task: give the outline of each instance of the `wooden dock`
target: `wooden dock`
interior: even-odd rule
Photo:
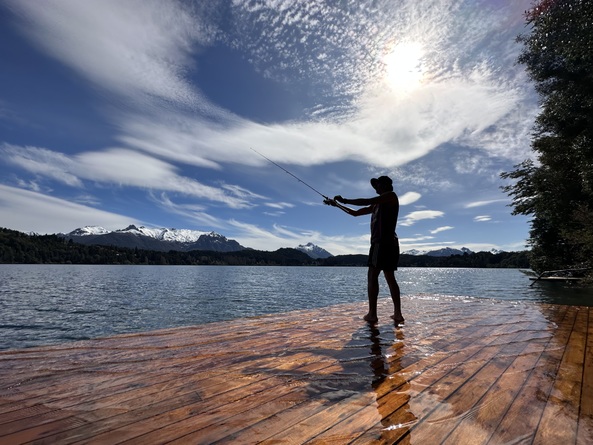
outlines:
[[[416,295],[402,299],[407,325],[399,330],[389,323],[390,302],[380,299],[380,324],[371,328],[359,318],[365,313],[365,303],[339,305],[325,308],[107,338],[40,348],[0,352],[0,444],[206,444],[217,443],[242,444],[491,444],[593,444],[593,308]]]

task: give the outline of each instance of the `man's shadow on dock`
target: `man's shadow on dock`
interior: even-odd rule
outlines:
[[[311,371],[309,365],[300,366],[290,369],[282,368],[257,368],[257,374],[262,372],[283,380],[284,384],[295,387],[296,392],[306,395],[301,402],[314,401],[329,406],[343,402],[351,401],[362,409],[365,406],[375,406],[378,414],[376,422],[368,426],[376,438],[388,436],[394,443],[405,437],[411,425],[415,424],[416,418],[410,411],[408,390],[410,385],[402,372],[402,360],[405,356],[405,330],[389,326],[379,326],[367,324],[356,330],[352,335],[351,340],[340,348],[317,348],[318,344],[284,351],[281,357],[283,363],[303,363],[302,356],[308,354],[312,356],[310,363],[320,365],[318,369]],[[351,416],[357,416],[354,407]]]

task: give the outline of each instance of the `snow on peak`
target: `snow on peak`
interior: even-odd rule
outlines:
[[[428,252],[427,250],[409,249],[411,250],[403,251],[402,254],[404,254],[418,256],[422,255],[426,255]]]
[[[435,250],[423,250],[413,249],[402,252],[402,254],[405,254],[419,256],[423,255],[432,256],[446,256],[457,255],[470,254],[474,252],[468,248],[464,247],[460,249],[448,247],[439,249]]]
[[[87,226],[73,230],[67,235],[77,236],[102,235],[112,233],[122,233],[148,237],[163,241],[189,243],[196,242],[203,235],[207,235],[219,238],[223,236],[213,232],[209,233],[201,231],[186,229],[164,228],[148,228],[144,226],[137,226],[132,224],[125,228],[113,231],[97,226]]]
[[[81,228],[78,228],[69,233],[69,235],[81,236],[98,235],[110,233],[110,231],[102,227],[98,226],[85,226]]]
[[[326,258],[334,256],[324,249],[310,242],[305,245],[300,245],[295,249],[305,253],[311,257],[316,259],[319,258]]]
[[[207,233],[205,232],[187,229],[177,229],[173,228],[169,229],[165,228],[161,229],[160,238],[165,241],[190,242],[195,242],[203,235]]]
[[[195,242],[203,235],[207,233],[205,232],[187,229],[163,228],[148,228],[144,226],[138,227],[134,225],[131,225],[126,228],[116,231],[122,233],[128,233],[145,236],[159,240],[175,242]]]

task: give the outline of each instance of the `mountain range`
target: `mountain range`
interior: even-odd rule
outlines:
[[[142,249],[167,252],[172,250],[177,251],[203,250],[221,252],[232,252],[250,249],[241,245],[236,241],[215,232],[206,232],[188,229],[150,228],[139,226],[131,225],[123,229],[111,231],[99,226],[87,226],[76,229],[66,234],[57,234],[62,237],[84,245],[100,245]],[[308,243],[304,245],[299,245],[295,249],[305,253],[313,259],[326,258],[334,256],[324,249],[312,243]]]
[[[87,226],[76,229],[67,234],[59,234],[59,236],[81,244],[90,245],[100,245],[142,249],[168,252],[169,250],[178,251],[205,250],[223,252],[233,252],[247,249],[236,241],[214,232],[205,232],[186,229],[148,228],[141,226],[130,225],[126,228],[112,231],[96,226]]]
[[[88,245],[100,245],[142,249],[167,252],[172,251],[182,251],[201,250],[223,252],[232,252],[250,249],[241,245],[235,240],[229,239],[222,235],[215,232],[208,232],[186,229],[162,228],[149,228],[142,226],[131,225],[123,229],[111,231],[98,226],[87,226],[76,229],[66,234],[62,233],[57,235],[78,243]],[[472,254],[471,250],[465,247],[458,249],[448,247],[431,251],[414,249],[401,252],[404,254],[418,256],[423,255],[437,257],[446,257],[454,255]],[[325,259],[333,256],[330,252],[312,243],[296,246],[295,249],[305,253],[313,259]],[[497,249],[492,249],[491,253],[501,253]]]
[[[443,248],[435,250],[421,250],[413,249],[402,252],[402,254],[417,256],[425,255],[429,256],[442,257],[454,255],[461,255],[465,253],[473,253],[469,248],[463,247],[460,249],[451,248],[447,247],[448,248]]]

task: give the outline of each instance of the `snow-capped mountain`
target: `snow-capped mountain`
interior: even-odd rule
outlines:
[[[118,233],[128,233],[136,235],[152,237],[157,240],[186,243],[197,242],[201,236],[209,234],[208,232],[185,229],[153,228],[149,228],[142,226],[138,227],[134,225],[131,225],[124,229],[117,230]],[[211,235],[219,235],[214,232],[210,232]]]
[[[324,249],[312,243],[308,243],[305,245],[298,245],[295,249],[305,253],[311,257],[315,259],[332,257],[333,255]]]
[[[405,254],[418,256],[421,255],[440,257],[456,255],[462,255],[466,253],[470,254],[474,252],[465,247],[458,249],[446,247],[447,248],[443,248],[429,251],[425,250],[412,249],[401,253]]]
[[[110,231],[99,226],[85,226],[81,228],[78,228],[69,233],[68,235],[76,236],[80,236],[99,235],[110,233]],[[66,234],[61,234],[64,235]]]
[[[214,232],[207,232],[184,229],[152,228],[131,225],[123,229],[110,231],[98,226],[87,226],[76,229],[67,234],[59,234],[63,237],[81,244],[92,245],[110,245],[121,247],[163,251],[176,250],[180,251],[199,250],[205,250],[227,252],[237,251],[246,249],[237,242]]]
[[[400,252],[403,254],[416,256],[425,255],[429,252],[426,250],[411,249],[406,251]]]

